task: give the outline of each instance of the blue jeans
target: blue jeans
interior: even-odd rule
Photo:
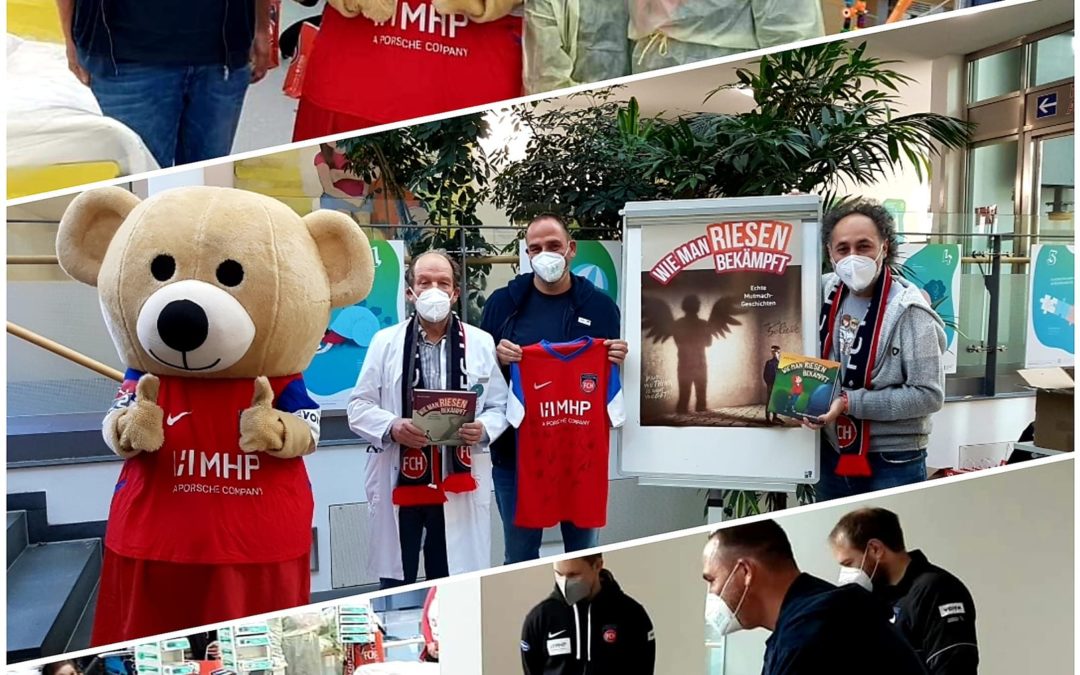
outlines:
[[[113,61],[108,57],[82,53],[79,58],[91,79],[91,89],[105,115],[122,123],[139,135],[159,165],[165,167],[228,156],[231,152],[251,74],[248,66],[226,72],[224,65],[172,66]]]
[[[927,476],[926,469],[926,450],[890,452],[870,452],[868,458],[872,471],[871,477],[852,477],[836,476],[835,470],[840,454],[823,440],[821,454],[821,476],[815,487],[816,502],[820,502],[925,481]]]
[[[513,524],[516,508],[516,469],[495,466],[492,470],[496,501],[503,525],[504,539],[504,564],[508,564],[539,559],[542,541],[543,529],[517,527]],[[580,528],[570,522],[561,522],[561,529],[566,553],[592,548],[598,545],[600,530]]]

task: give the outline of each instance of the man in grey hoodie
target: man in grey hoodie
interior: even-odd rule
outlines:
[[[898,245],[893,217],[880,205],[861,201],[831,212],[823,219],[822,241],[836,271],[824,277],[824,300],[820,323],[821,356],[841,362],[842,391],[827,413],[806,426],[823,431],[821,474],[816,490],[818,501],[822,501],[926,480],[926,450],[931,430],[931,415],[942,408],[944,397],[944,372],[941,359],[947,345],[942,322],[917,287],[891,271]]]

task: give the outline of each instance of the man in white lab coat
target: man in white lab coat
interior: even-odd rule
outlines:
[[[489,444],[507,428],[505,411],[508,389],[499,369],[492,336],[459,320],[450,310],[460,296],[456,263],[443,252],[433,251],[419,255],[405,273],[406,297],[417,308],[413,317],[374,335],[348,406],[349,427],[371,445],[374,454],[368,455],[365,485],[369,502],[370,532],[369,570],[385,588],[416,582],[421,551],[427,580],[490,567],[490,508],[492,485]],[[477,392],[476,421],[464,425],[458,433],[467,445],[446,448],[430,447],[424,433],[411,421],[412,393],[415,389],[464,390]]]

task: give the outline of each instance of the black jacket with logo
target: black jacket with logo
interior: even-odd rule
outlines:
[[[568,605],[557,585],[551,595],[531,610],[524,621],[520,648],[524,675],[653,675],[655,660],[655,644],[653,626],[644,607],[624,593],[609,571],[601,570],[601,591],[591,600]]]
[[[910,551],[911,561],[899,584],[874,592],[882,594],[892,609],[894,621],[923,661],[930,675],[973,675],[977,673],[979,661],[975,622],[976,615],[972,597],[963,582],[947,571],[930,563],[921,551]]]

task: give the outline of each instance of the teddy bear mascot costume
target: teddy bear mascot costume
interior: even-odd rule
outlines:
[[[319,436],[320,410],[308,395],[301,374],[312,359],[327,326],[331,308],[360,302],[370,290],[374,270],[370,245],[361,230],[344,214],[321,210],[302,217],[271,197],[229,188],[189,187],[162,192],[143,201],[119,187],[86,191],[70,204],[59,225],[57,249],[60,266],[74,279],[98,288],[106,324],[127,370],[120,390],[102,425],[106,444],[124,460],[110,508],[92,643],[99,645],[309,604],[313,497],[303,458],[315,450]]]

